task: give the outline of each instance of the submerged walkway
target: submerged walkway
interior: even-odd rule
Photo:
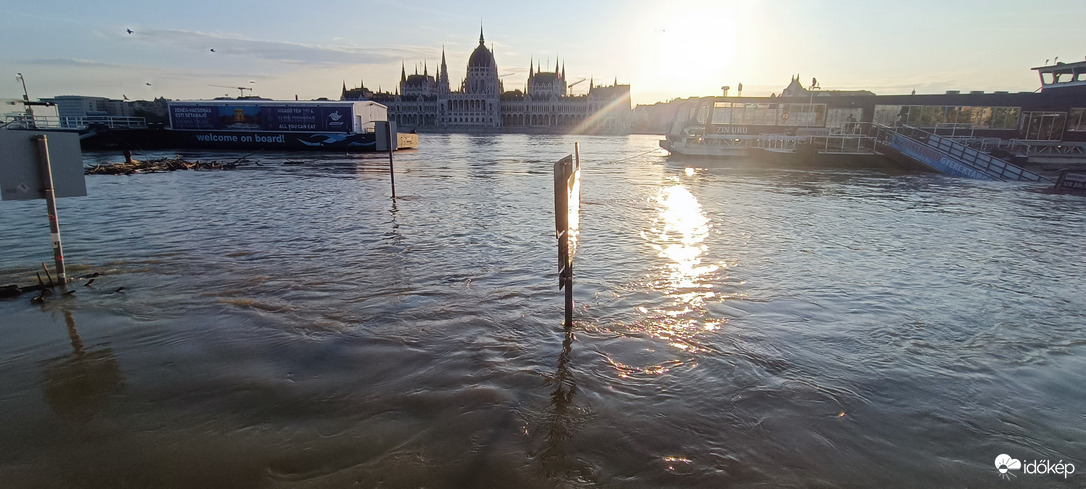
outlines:
[[[880,125],[876,140],[893,155],[905,159],[910,163],[917,164],[948,175],[985,180],[1018,181],[1050,181],[1036,173],[995,157],[988,153],[972,148],[953,139],[940,136],[909,126],[894,128]]]

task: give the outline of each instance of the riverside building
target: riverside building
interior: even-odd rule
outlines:
[[[529,62],[529,76],[524,90],[505,91],[493,52],[485,46],[484,34],[480,28],[479,44],[468,58],[465,77],[456,90],[452,89],[444,51],[436,76],[430,74],[425,64],[422,73],[407,74],[405,66],[401,66],[401,79],[396,93],[375,93],[363,87],[348,89],[344,82],[341,100],[372,100],[388,106],[390,117],[403,129],[475,132],[515,132],[628,134],[632,124],[630,86],[615,83],[610,86],[596,86],[590,79],[588,94],[572,95],[571,87],[586,80],[568,82],[563,65],[556,60],[553,73]]]

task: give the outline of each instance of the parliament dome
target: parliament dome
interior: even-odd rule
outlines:
[[[485,47],[482,29],[480,29],[480,33],[479,44],[469,57],[468,64],[468,68],[479,68],[496,67],[496,63],[493,54],[489,49]]]

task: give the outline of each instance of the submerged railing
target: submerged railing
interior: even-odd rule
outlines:
[[[885,144],[900,153],[944,174],[979,179],[1037,181],[1047,181],[1037,174],[969,146],[954,139],[937,135],[912,126],[878,126],[876,136],[879,143]]]
[[[1041,176],[986,153],[974,149],[950,139],[935,135],[931,135],[928,139],[927,144],[972,167],[1004,180],[1044,181]]]

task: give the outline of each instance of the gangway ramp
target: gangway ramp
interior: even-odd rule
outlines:
[[[1042,176],[951,139],[922,131],[914,127],[892,128],[884,126],[880,128],[879,142],[889,147],[895,153],[915,163],[944,174],[974,179],[1012,181],[1048,181]],[[908,130],[910,135],[905,134],[903,129]]]

